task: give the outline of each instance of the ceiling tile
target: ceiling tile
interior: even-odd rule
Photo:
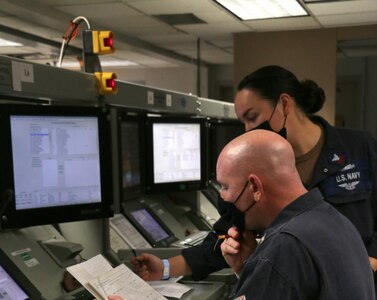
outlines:
[[[77,5],[90,4],[103,3],[107,0],[78,0],[80,1],[74,0],[38,0],[38,3],[41,3],[48,6],[70,5]],[[109,2],[118,2],[116,1],[106,1]]]
[[[242,23],[239,19],[221,10],[217,10],[219,11],[211,12],[198,12],[197,11],[196,16],[210,24],[215,23],[222,23],[227,22],[238,23]]]
[[[220,9],[215,5],[212,0],[129,0],[124,2],[135,8],[147,14],[153,15],[160,14],[172,14],[187,13],[206,12],[217,11]]]
[[[61,6],[57,6],[56,9],[70,14],[74,16],[84,16],[88,19],[95,19],[93,20],[120,18],[125,19],[130,16],[138,17],[143,16],[143,14],[132,8],[128,6],[121,3],[99,3],[101,4],[79,5]]]
[[[30,23],[31,22],[25,21],[14,16],[9,16],[9,15],[5,17],[0,17],[0,24],[13,28],[20,30],[24,30],[30,27]]]
[[[177,32],[179,33],[174,34],[164,35],[159,34],[146,36],[143,36],[143,40],[150,42],[159,44],[161,46],[171,45],[185,43],[196,43],[197,37],[187,34]]]
[[[19,30],[28,33],[48,39],[55,41],[61,41],[64,34],[65,28],[60,32],[56,30],[46,27],[40,26],[36,24],[31,24],[30,22],[26,22],[18,18],[7,16],[9,17],[0,17],[0,24],[5,26]]]
[[[345,14],[349,13],[364,12],[377,11],[377,0],[358,0],[356,1],[347,1],[331,2],[311,4],[307,5],[310,10],[315,16],[327,15]]]
[[[377,16],[377,11],[373,12],[365,13],[358,13],[339,15],[325,15],[317,17],[318,21],[325,27],[333,27],[357,25],[376,24]]]
[[[293,17],[289,18],[270,19],[250,21],[245,21],[244,24],[254,30],[259,31],[277,31],[290,30],[305,29],[309,29],[320,28],[320,24],[312,17]]]
[[[219,47],[229,47],[233,48],[233,38],[231,39],[211,39],[210,42]]]
[[[246,26],[242,24],[236,23],[218,23],[214,24],[209,24],[205,25],[201,24],[193,25],[181,25],[176,27],[184,31],[192,34],[199,37],[206,38],[232,38],[232,33],[246,32],[251,30]]]
[[[176,34],[178,30],[156,19],[145,16],[141,16],[139,17],[118,18],[106,19],[101,19],[96,21],[96,26],[100,26],[103,28],[107,28],[117,32],[132,35],[139,38],[145,35],[152,35],[159,34],[157,35],[170,34]]]
[[[143,40],[145,40],[152,43],[157,44],[161,47],[171,50],[176,51],[191,49],[196,49],[197,47],[197,42],[198,38],[190,35],[185,35],[184,34],[185,38],[171,38],[168,36],[153,36],[143,37]],[[208,49],[213,48],[213,45],[212,45],[205,40],[201,40],[201,44],[200,45],[201,49]]]
[[[213,48],[214,49],[202,50],[200,55],[202,60],[207,62],[216,64],[221,63],[232,63],[233,61],[233,55],[217,49]],[[197,53],[194,51],[187,50],[185,51],[181,51],[180,53],[188,56],[194,59],[198,58],[197,57]]]

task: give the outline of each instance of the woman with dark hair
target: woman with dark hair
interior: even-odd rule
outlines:
[[[235,111],[238,117],[245,125],[245,130],[262,129],[274,131],[286,138],[292,146],[296,157],[296,165],[303,183],[309,189],[318,187],[326,199],[353,223],[359,232],[366,247],[373,271],[377,270],[377,232],[376,227],[377,205],[377,142],[365,132],[359,130],[336,128],[320,117],[313,115],[322,108],[325,101],[325,95],[322,89],[312,80],[299,81],[293,73],[279,66],[265,66],[248,75],[239,83],[235,101]],[[222,216],[214,226],[215,233],[210,233],[202,245],[184,249],[181,255],[163,261],[149,254],[139,256],[137,260],[133,260],[135,269],[140,276],[147,280],[159,279],[163,277],[192,274],[194,279],[200,280],[209,274],[227,266],[223,259],[217,235],[227,233],[231,236],[223,246],[223,252],[234,255],[235,261],[242,262],[252,253],[256,246],[254,236],[249,231],[242,234],[243,216],[232,204],[220,202],[220,212]]]

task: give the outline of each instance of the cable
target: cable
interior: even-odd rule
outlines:
[[[82,22],[82,20],[86,22],[87,26],[87,29],[90,30],[91,28],[89,21],[84,17],[83,16],[79,16],[77,17],[71,22],[76,23],[76,21],[81,20]]]
[[[78,29],[78,27],[83,20],[86,24],[89,31],[91,27],[89,22],[86,18],[82,16],[78,16],[70,22],[65,34],[63,37],[62,44],[60,51],[58,63],[58,67],[60,68],[64,57],[64,53],[68,46],[70,41],[74,39],[77,35]]]

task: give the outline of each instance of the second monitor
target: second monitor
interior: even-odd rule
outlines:
[[[175,117],[167,116],[148,116],[146,124],[146,146],[147,161],[146,192],[155,193],[164,193],[178,191],[187,191],[198,190],[206,188],[208,180],[207,155],[208,157],[206,119],[202,118]]]

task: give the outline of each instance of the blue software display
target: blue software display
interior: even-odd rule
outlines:
[[[16,205],[16,210],[56,206],[90,203],[97,203],[101,201],[100,162],[97,118],[93,116],[17,116],[11,116],[11,133]]]

